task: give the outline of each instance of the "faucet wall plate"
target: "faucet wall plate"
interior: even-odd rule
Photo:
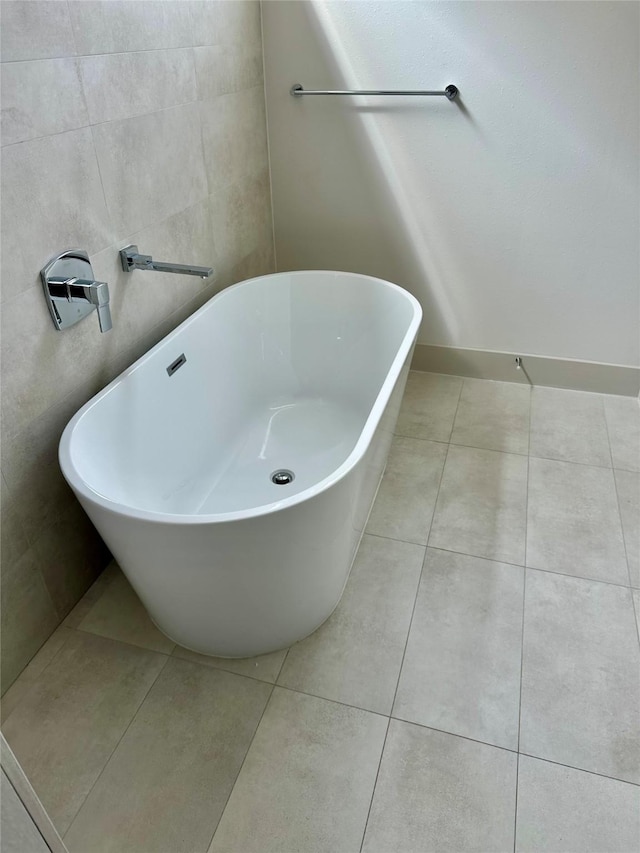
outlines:
[[[96,306],[88,302],[70,302],[59,300],[54,300],[51,295],[49,284],[51,279],[69,279],[73,278],[93,280],[94,276],[88,254],[82,250],[76,249],[70,249],[52,258],[41,271],[41,278],[48,307],[55,327],[59,330],[63,330],[72,326],[94,311]]]

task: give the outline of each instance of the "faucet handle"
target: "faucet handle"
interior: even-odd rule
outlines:
[[[97,301],[95,302],[98,316],[100,331],[104,333],[112,329],[112,322],[109,304],[109,295],[108,284],[105,282],[95,282],[96,287],[95,290]]]
[[[71,298],[72,291],[81,291],[77,295],[78,301],[85,301],[95,306],[97,310],[100,330],[103,334],[112,329],[112,323],[109,305],[110,298],[109,294],[108,283],[95,281],[87,281],[77,279],[69,284],[70,301],[77,301]]]
[[[78,322],[94,310],[97,310],[101,333],[112,329],[112,324],[109,306],[109,292],[107,283],[94,280],[92,267],[87,254],[81,250],[69,250],[54,257],[41,271],[41,276],[44,292],[52,319],[57,330],[63,330]]]
[[[109,304],[109,295],[108,284],[103,282],[74,278],[67,281],[68,293],[69,301],[88,302],[98,307]]]

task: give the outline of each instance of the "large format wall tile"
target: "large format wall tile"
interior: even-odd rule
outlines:
[[[395,717],[515,750],[518,744],[521,646],[524,585],[524,570],[518,567],[428,548],[393,712]]]
[[[557,853],[561,851],[580,853],[635,853],[640,847],[640,788],[626,783],[524,756],[519,759],[516,853]]]
[[[411,371],[408,378],[396,428],[396,434],[411,437],[445,442],[449,441],[462,388],[463,380],[459,377]]]
[[[151,851],[206,850],[226,803],[272,689],[270,685],[172,658],[160,675],[65,837],[70,853],[123,853],[127,851]]]
[[[39,283],[39,272],[51,256],[69,247],[82,247],[91,254],[108,246],[114,238],[104,196],[90,129],[85,128],[6,147],[3,152],[2,185],[2,300],[7,300]]]
[[[192,18],[194,45],[239,44],[237,43],[254,44],[261,42],[261,13],[259,0],[245,0],[241,2],[234,0],[220,0],[216,3],[209,0],[192,0],[189,5]]]
[[[23,522],[11,497],[4,474],[0,474],[0,552],[2,559],[2,567],[3,571],[10,569],[30,547]]]
[[[244,177],[232,184],[220,185],[219,179],[208,189],[214,202],[211,206],[211,217],[214,239],[222,271],[229,269],[256,249],[272,245],[271,204],[269,172],[265,169],[260,175]]]
[[[78,625],[78,629],[166,654],[170,654],[176,644],[163,634],[153,623],[139,599],[122,572],[118,572],[86,615]]]
[[[526,585],[520,750],[524,753],[630,782],[640,783],[640,744],[637,735],[640,724],[640,674],[638,666],[639,653],[631,591],[617,586],[527,569]]]
[[[4,727],[5,736],[59,832],[64,833],[89,792],[167,659],[162,655],[78,632],[69,639],[21,703],[19,709],[10,716]]]
[[[207,193],[200,125],[197,105],[191,104],[168,109],[148,115],[94,126],[93,133],[107,202],[118,239],[159,221],[204,199]]]
[[[188,3],[169,0],[146,0],[142,2],[131,2],[127,0],[83,0],[69,4],[74,33],[79,54],[102,54],[189,46],[193,43]]]
[[[110,559],[110,553],[79,503],[74,499],[71,504],[54,523],[44,528],[34,541],[34,547],[39,559],[43,578],[61,620],[66,616]]]
[[[263,85],[263,75],[262,53],[260,45],[229,45],[223,44],[212,47],[198,47],[194,49],[199,97],[203,99],[210,99],[217,96],[240,91]]]
[[[59,622],[59,617],[39,571],[37,560],[33,550],[29,549],[10,568],[3,563],[1,601],[2,609],[0,622],[2,635],[2,692],[10,685],[46,640]]]
[[[386,468],[366,529],[369,533],[426,545],[446,454],[446,445],[433,442],[397,436],[393,441]]]
[[[88,115],[83,96],[78,61],[72,58],[7,63],[2,66],[1,86],[2,146],[77,128],[88,125]]]
[[[92,124],[146,114],[153,111],[190,102],[196,99],[196,80],[192,49],[157,50],[85,57],[80,61],[83,88]]]
[[[619,471],[614,471],[627,557],[631,586],[640,588],[640,474],[627,471]]]
[[[290,649],[278,682],[284,686],[384,714],[390,713],[406,642],[425,550],[420,546],[365,535],[355,560],[345,592],[334,614],[319,630]]]
[[[524,564],[525,546],[527,471],[527,460],[524,456],[450,445],[433,519],[429,542],[432,547],[455,551],[506,562]]]
[[[40,416],[30,421],[24,429],[17,434],[4,433],[2,444],[2,469],[10,494],[11,504],[22,525],[27,536],[32,540],[47,526],[57,520],[62,512],[68,508],[74,499],[71,491],[64,479],[58,461],[58,444],[65,426],[78,408],[78,400],[73,396],[48,409]]]
[[[527,566],[622,584],[629,582],[613,472],[608,469],[542,459],[530,458],[527,542]]]
[[[266,120],[263,91],[260,87],[225,95],[202,102],[200,107],[204,148],[204,155],[210,192],[214,192],[217,187],[235,183],[247,175],[259,175],[263,172],[267,154]]]
[[[500,382],[472,379],[465,379],[459,401],[451,439],[451,443],[514,453],[527,454],[529,443],[529,430],[530,388],[513,383]]]
[[[75,43],[69,13],[69,4],[60,0],[3,0],[0,11],[1,17],[1,58],[3,62],[71,56],[75,54]]]
[[[10,687],[2,696],[0,707],[2,726],[35,684],[42,673],[66,643],[74,632],[63,624],[58,626],[38,650]],[[33,612],[37,612],[34,607]]]
[[[635,398],[616,397],[610,396],[605,398],[605,412],[611,446],[613,466],[617,468],[640,473],[640,408],[638,402]]]
[[[388,722],[382,716],[276,687],[266,710],[208,852],[234,851],[246,853],[280,853],[284,850],[317,851],[356,851],[361,842]]]
[[[0,772],[0,805],[1,809],[0,818],[3,828],[3,847],[7,853],[19,853],[19,851],[29,851],[29,853],[50,853],[50,848],[45,842],[43,838],[18,795],[6,776],[4,768]]]
[[[531,438],[530,453],[535,456],[592,465],[611,467],[611,459],[604,412],[603,397],[599,395],[553,388],[535,387],[532,392],[531,417]]]
[[[513,849],[516,778],[516,754],[443,733],[392,720],[384,751],[363,847],[363,853],[420,853],[425,850],[447,853],[499,851],[505,853]]]

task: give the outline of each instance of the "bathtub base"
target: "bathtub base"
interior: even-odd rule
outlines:
[[[384,468],[376,487],[363,528],[360,533],[346,576],[345,581],[335,604],[329,613],[325,616],[312,628],[308,632],[294,640],[290,644],[260,651],[253,655],[223,655],[209,650],[211,646],[207,643],[206,649],[190,647],[179,641],[168,633],[149,615],[155,627],[171,641],[192,652],[226,660],[237,660],[246,659],[285,650],[316,632],[333,614],[341,600],[363,537],[366,526],[384,475]]]

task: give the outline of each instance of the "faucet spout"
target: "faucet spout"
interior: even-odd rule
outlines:
[[[136,269],[190,275],[195,275],[205,279],[209,278],[214,272],[213,268],[190,265],[178,264],[166,262],[154,261],[152,256],[140,254],[136,245],[131,245],[121,249],[120,254],[122,269],[126,272],[131,272]]]

